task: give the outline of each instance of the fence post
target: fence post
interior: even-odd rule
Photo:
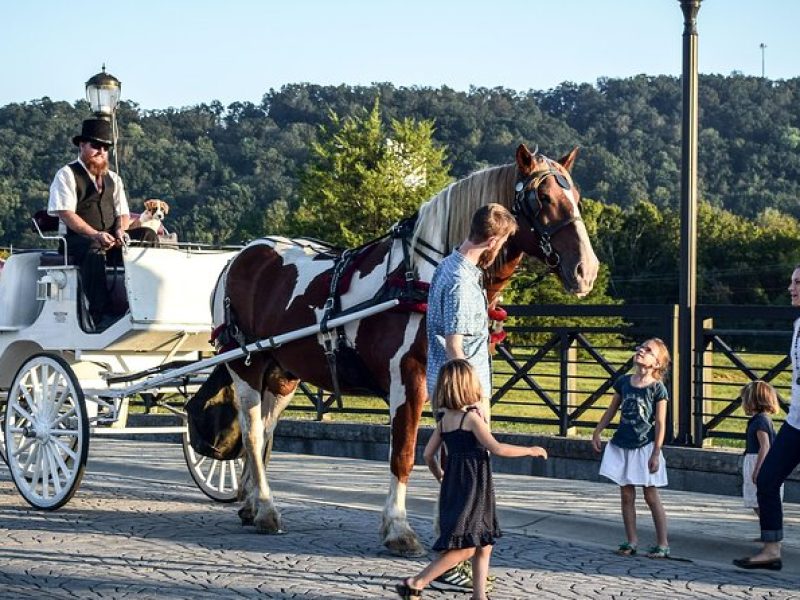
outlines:
[[[577,431],[575,427],[570,425],[569,412],[570,406],[574,405],[575,395],[575,387],[577,371],[577,350],[575,341],[567,331],[562,331],[559,349],[559,381],[560,385],[559,402],[559,435],[563,437],[574,436]]]
[[[707,339],[704,331],[713,328],[713,318],[697,318],[696,325],[695,341],[696,345],[695,382],[693,408],[693,418],[694,440],[696,446],[701,447],[706,446],[704,420],[707,397],[712,397],[713,375],[713,347]],[[711,350],[707,349],[712,346]]]
[[[316,410],[316,421],[326,421],[330,420],[330,416],[328,413],[328,409],[325,404],[324,397],[324,393],[322,388],[318,388],[317,392],[314,397],[314,402]]]

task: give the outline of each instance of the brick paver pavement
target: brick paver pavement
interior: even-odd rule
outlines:
[[[4,465],[0,470],[0,598],[210,598],[352,598],[392,598],[391,587],[399,578],[420,568],[425,562],[388,556],[377,540],[377,527],[387,479],[385,464],[276,453],[270,466],[271,482],[284,517],[285,535],[261,536],[239,525],[235,506],[210,502],[191,482],[178,445],[93,439],[87,474],[78,493],[69,504],[54,513],[31,510],[17,493]],[[614,487],[498,474],[497,485],[507,532],[497,545],[491,568],[498,579],[494,599],[550,598],[554,599],[695,598],[800,598],[800,571],[790,568],[778,574],[739,571],[704,550],[691,562],[615,557],[608,547],[620,540],[618,517]],[[693,512],[696,523],[681,524],[680,508],[697,495],[665,496],[678,534],[681,527],[706,527],[697,541],[721,547],[736,543],[713,535],[715,512],[710,508]],[[431,543],[429,511],[436,490],[428,477],[415,472],[416,497],[410,504],[412,523],[427,545]],[[722,533],[740,537],[753,530],[752,516],[745,515]],[[444,600],[469,598],[468,594],[430,590],[425,596]],[[543,507],[555,508],[549,526]],[[727,501],[714,496],[708,505]],[[691,544],[685,543],[685,556],[691,555]],[[592,511],[599,504],[603,510],[594,515]]]

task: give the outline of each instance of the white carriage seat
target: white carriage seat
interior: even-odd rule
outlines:
[[[43,240],[55,240],[64,241],[63,236],[58,232],[59,218],[48,214],[46,210],[39,210],[34,215],[32,219],[36,231]],[[63,266],[75,264],[72,258],[68,256],[66,260],[64,256],[55,250],[46,250],[41,253],[40,262],[40,266]]]
[[[128,304],[124,278],[122,274],[123,265],[107,266],[107,287],[110,293],[110,300],[109,313],[117,315],[124,314],[128,309]],[[46,210],[39,210],[34,214],[33,219],[36,230],[42,239],[49,240],[58,240],[60,244],[67,242],[59,232],[59,217],[48,214]],[[40,255],[40,267],[65,267],[76,268],[77,266],[73,255],[69,254],[69,248],[67,245],[67,257],[55,250],[42,251]]]
[[[32,325],[41,311],[43,303],[36,300],[36,291],[41,251],[15,253],[8,257],[2,271],[0,278],[0,331],[14,331]]]

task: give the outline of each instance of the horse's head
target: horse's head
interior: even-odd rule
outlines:
[[[599,263],[593,249],[579,210],[580,194],[573,182],[570,173],[578,151],[577,147],[556,162],[536,152],[532,152],[522,143],[516,151],[517,173],[513,211],[518,221],[519,230],[509,242],[527,254],[538,257],[552,271],[558,275],[567,291],[581,297],[591,292],[598,271]]]

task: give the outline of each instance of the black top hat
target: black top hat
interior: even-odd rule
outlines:
[[[88,119],[83,121],[81,134],[73,137],[72,141],[74,145],[78,146],[80,142],[94,141],[111,146],[113,144],[111,123],[107,120],[94,118],[96,119]]]

